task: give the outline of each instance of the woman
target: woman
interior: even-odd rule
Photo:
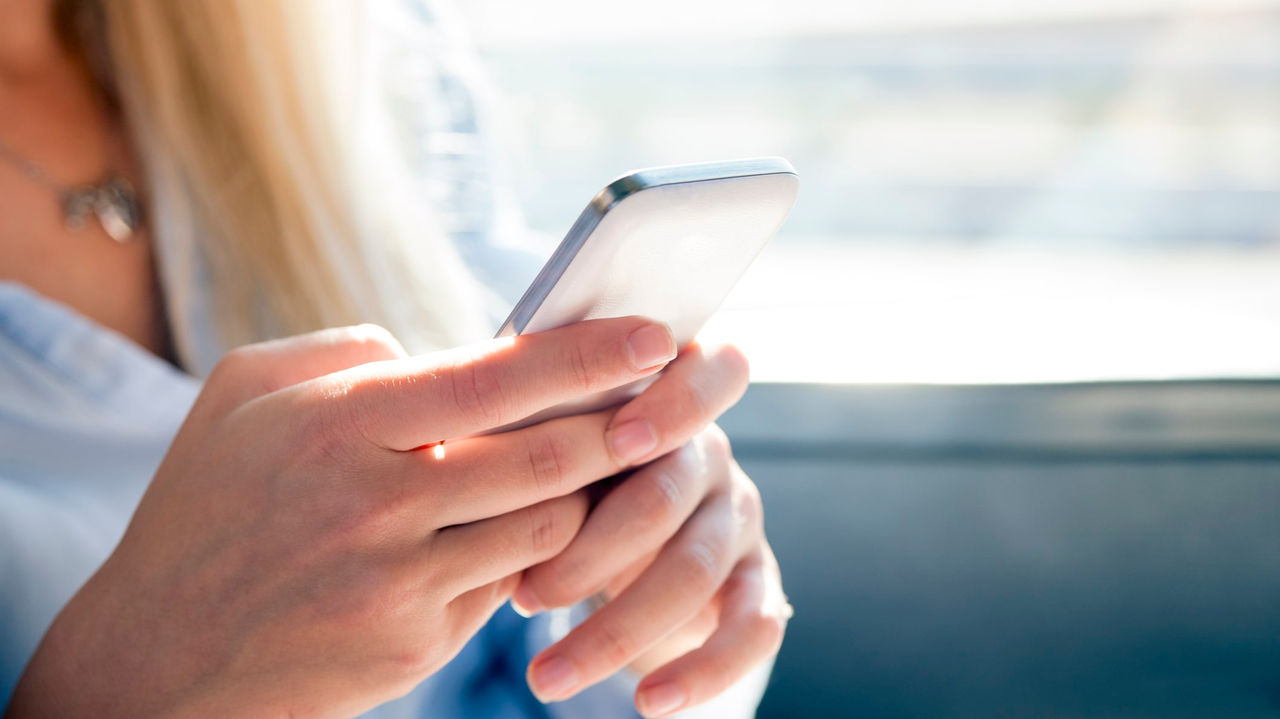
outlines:
[[[761,524],[758,494],[712,423],[746,386],[746,364],[733,349],[694,347],[678,356],[667,328],[640,318],[588,322],[529,337],[442,349],[484,336],[486,301],[456,249],[494,280],[500,204],[476,173],[484,155],[451,40],[422,6],[212,0],[10,0],[0,6],[0,443],[0,686],[9,717],[151,715],[606,716],[639,711],[657,717],[703,703],[723,715],[752,712],[766,660],[776,652],[789,611]],[[562,401],[662,371],[662,378],[625,407],[486,436],[482,432]],[[401,89],[373,83],[387,63],[423,62],[425,44],[435,56],[408,84],[433,89],[424,114],[385,116],[385,106],[418,108]],[[369,326],[316,330],[371,320],[385,324],[421,354],[411,356],[389,331]],[[403,200],[422,192],[437,199],[430,214]],[[392,138],[416,141],[405,163]],[[427,172],[427,184],[414,185],[405,165]]]

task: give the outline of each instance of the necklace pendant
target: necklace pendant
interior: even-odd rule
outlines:
[[[62,212],[67,226],[74,230],[82,228],[91,213],[95,215],[102,228],[115,242],[124,243],[132,239],[139,226],[141,215],[136,193],[128,182],[120,176],[112,176],[102,184],[65,191],[62,196]]]
[[[130,241],[140,221],[140,212],[136,195],[132,188],[125,179],[116,175],[98,188],[94,209],[100,223],[109,236],[119,243]]]
[[[130,240],[133,234],[133,226],[124,220],[124,216],[116,205],[98,205],[96,209],[96,214],[102,227],[111,238],[119,243],[124,243]]]

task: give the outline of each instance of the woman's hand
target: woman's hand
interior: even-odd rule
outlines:
[[[554,404],[651,375],[675,355],[667,328],[636,318],[583,323],[554,331],[409,359],[384,331],[362,328],[324,332],[237,350],[215,369],[159,469],[117,549],[57,617],[20,682],[9,709],[11,716],[349,716],[407,691],[450,659],[513,590],[522,570],[554,556],[568,545],[588,511],[583,486],[632,466],[654,448],[640,432],[610,425],[604,413],[565,418],[502,434],[473,436]],[[648,418],[647,430],[664,443],[683,444],[699,428],[665,414]],[[688,536],[696,548],[729,552],[715,512]]]
[[[637,691],[636,705],[645,716],[661,716],[715,697],[777,651],[791,611],[783,593],[777,562],[764,536],[759,491],[735,462],[724,433],[709,422],[739,399],[747,383],[746,361],[732,347],[709,350],[695,345],[680,356],[648,390],[612,415],[610,427],[653,437],[653,442],[637,461],[653,461],[625,478],[603,498],[567,549],[526,572],[513,600],[525,612],[570,605],[602,592],[613,599],[530,664],[530,686],[545,701],[562,700],[628,666],[645,675]],[[649,430],[635,431],[634,423],[648,423]],[[697,430],[692,442],[682,439]]]

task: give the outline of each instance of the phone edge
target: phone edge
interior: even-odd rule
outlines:
[[[614,206],[637,192],[656,187],[728,179],[784,174],[797,175],[796,169],[785,158],[773,156],[638,169],[616,178],[595,195],[573,224],[500,327],[495,337],[519,335],[523,331],[597,225]]]

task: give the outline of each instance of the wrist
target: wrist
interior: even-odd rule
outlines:
[[[18,682],[4,719],[26,719],[30,717],[137,717],[159,713],[162,705],[173,706],[164,699],[174,693],[162,685],[163,677],[145,666],[150,656],[145,647],[145,627],[132,626],[126,618],[141,616],[141,612],[118,611],[130,601],[122,597],[114,599],[107,576],[108,566],[104,565],[62,609],[46,632]]]
[[[75,623],[69,616],[74,610],[74,598],[60,613],[43,637],[34,654],[26,666],[15,688],[5,715],[5,719],[28,719],[38,717],[85,717],[106,715],[108,705],[94,695],[93,685],[99,681],[80,649],[72,639],[66,625]]]

